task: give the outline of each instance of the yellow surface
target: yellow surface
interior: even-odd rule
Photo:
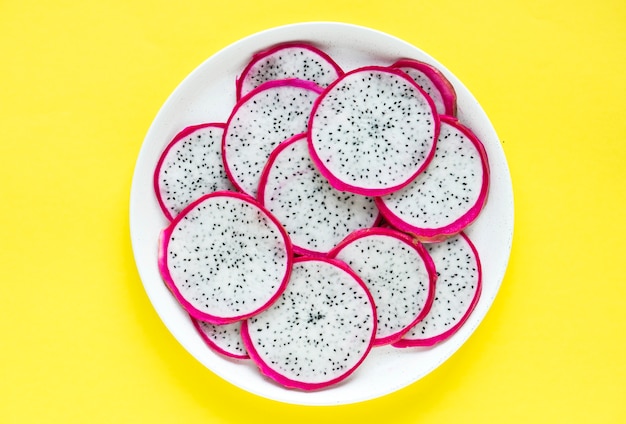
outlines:
[[[626,146],[626,4],[623,0],[571,1],[301,1],[49,1],[0,1],[0,212],[0,423],[218,422],[222,423],[331,422],[457,423],[462,422],[626,423],[626,276],[625,270]],[[513,178],[515,201],[515,234],[511,261],[499,295],[483,323],[462,349],[440,368],[412,386],[380,399],[351,406],[314,408],[285,405],[248,394],[219,379],[194,360],[165,329],[145,295],[134,264],[130,243],[128,217],[130,181],[140,145],[158,109],[178,83],[208,56],[241,37],[276,25],[315,20],[343,21],[376,28],[412,42],[442,62],[468,86],[487,111],[503,143]]]

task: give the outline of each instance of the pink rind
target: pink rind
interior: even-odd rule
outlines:
[[[263,360],[259,354],[251,339],[248,328],[248,321],[243,321],[241,332],[244,345],[250,357],[262,373],[266,376],[287,388],[296,389],[307,391],[313,391],[329,387],[338,383],[344,380],[352,374],[362,363],[372,349],[377,327],[376,316],[374,301],[367,287],[360,277],[348,266],[343,262],[335,259],[324,258],[299,257],[294,259],[294,264],[301,262],[312,261],[319,261],[326,262],[338,267],[349,274],[362,287],[372,306],[372,315],[374,318],[372,324],[372,331],[369,345],[364,352],[362,356],[356,364],[348,370],[339,376],[324,382],[314,383],[310,383],[291,379],[279,373]]]
[[[463,125],[454,117],[441,115],[441,122],[444,122],[454,127],[463,133],[474,145],[478,151],[481,162],[483,174],[483,178],[479,195],[475,204],[465,213],[456,220],[445,226],[437,228],[424,228],[411,225],[397,215],[384,203],[384,199],[381,197],[374,199],[379,210],[388,223],[399,230],[411,234],[419,240],[426,243],[440,242],[461,232],[474,222],[479,216],[487,201],[489,189],[490,172],[487,154],[483,144],[478,138],[470,129]]]
[[[422,309],[412,322],[403,329],[386,337],[374,339],[373,346],[379,346],[391,344],[400,340],[413,326],[422,321],[429,311],[433,303],[435,287],[437,276],[434,262],[425,248],[419,241],[409,235],[398,231],[392,228],[382,227],[374,227],[355,231],[348,236],[329,252],[328,258],[336,258],[343,248],[361,238],[373,235],[382,235],[396,238],[408,245],[412,247],[423,260],[428,272],[429,278],[428,292],[427,299]]]
[[[259,187],[257,193],[257,200],[265,207],[265,188],[267,184],[270,171],[277,157],[292,144],[307,137],[307,133],[300,133],[302,134],[297,134],[279,144],[271,153],[265,166],[260,178]],[[293,244],[293,251],[295,255],[313,257],[329,257],[329,252],[325,251],[318,251],[305,248],[296,244]],[[378,226],[382,218],[380,211],[372,224],[372,228]]]
[[[239,192],[246,193],[246,190],[243,188],[230,168],[227,150],[227,139],[232,121],[240,107],[260,92],[273,88],[286,86],[293,87],[297,87],[313,91],[319,95],[323,92],[322,88],[312,81],[302,80],[293,78],[277,80],[268,81],[251,91],[241,98],[237,102],[233,108],[225,126],[221,144],[223,165],[227,176],[233,185]]]
[[[249,73],[251,68],[261,60],[281,50],[288,48],[301,48],[313,52],[330,64],[335,70],[339,78],[344,72],[342,69],[328,54],[312,44],[293,41],[295,42],[287,42],[272,46],[268,49],[255,53],[244,69],[241,74],[236,80],[236,99],[239,100],[242,96],[242,88],[243,82]]]
[[[157,163],[153,177],[153,187],[159,206],[166,218],[171,222],[174,218],[174,217],[162,198],[160,189],[159,178],[162,166],[170,150],[181,140],[199,130],[210,127],[225,129],[225,123],[218,123],[212,122],[210,123],[205,123],[186,127],[177,134],[174,137],[168,144],[162,153]]]
[[[191,317],[191,320],[194,327],[199,334],[203,341],[213,350],[225,356],[236,359],[247,359],[251,358],[247,354],[243,355],[237,354],[230,351],[226,350],[221,347],[207,336],[201,328],[198,320]]]
[[[440,124],[439,115],[432,99],[414,80],[401,70],[389,67],[372,65],[355,69],[345,73],[326,88],[316,100],[312,108],[308,125],[308,139],[310,155],[314,163],[320,172],[329,182],[332,186],[341,191],[346,191],[367,196],[384,196],[400,189],[411,183],[427,166],[434,156],[436,148],[436,144],[439,134]],[[431,109],[434,122],[433,141],[432,146],[424,161],[419,167],[407,180],[393,186],[381,188],[370,188],[358,186],[340,180],[324,163],[317,153],[311,135],[311,131],[313,127],[315,114],[320,104],[328,93],[345,78],[355,73],[365,71],[377,71],[391,73],[399,76],[407,81],[417,89],[424,97],[428,103]]]
[[[400,59],[390,66],[394,68],[402,68],[404,67],[416,69],[424,74],[429,78],[440,93],[443,100],[445,111],[444,115],[457,116],[457,100],[456,92],[453,86],[440,70],[429,64],[413,59]]]
[[[475,308],[480,298],[482,290],[482,266],[478,252],[474,245],[466,234],[462,232],[458,234],[466,241],[476,259],[476,263],[478,276],[477,280],[475,293],[466,312],[460,320],[455,325],[439,335],[423,339],[414,339],[404,338],[392,344],[392,346],[397,348],[420,347],[431,347],[449,338],[459,330],[466,322]]]
[[[216,325],[227,324],[248,318],[269,307],[282,293],[285,289],[288,283],[293,263],[293,250],[291,242],[286,232],[278,220],[252,197],[242,193],[220,191],[205,195],[190,204],[185,208],[174,219],[169,226],[162,230],[159,238],[158,267],[159,271],[166,286],[174,296],[179,303],[192,318],[209,322]],[[184,217],[188,213],[201,203],[213,197],[219,196],[231,197],[240,199],[257,207],[275,224],[281,235],[285,244],[287,263],[285,275],[281,281],[275,294],[262,306],[248,313],[235,316],[230,316],[226,317],[209,314],[199,310],[192,305],[188,300],[183,297],[178,288],[169,271],[167,260],[167,251],[171,235],[176,226]]]

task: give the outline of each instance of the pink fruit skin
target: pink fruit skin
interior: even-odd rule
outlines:
[[[206,321],[217,325],[230,323],[245,319],[269,307],[282,293],[285,289],[289,280],[293,261],[293,250],[291,242],[285,230],[275,217],[254,199],[246,194],[224,191],[207,194],[201,197],[187,206],[161,233],[159,238],[158,267],[162,277],[167,287],[177,300],[190,316],[196,319]],[[183,219],[185,215],[197,205],[210,197],[223,196],[238,198],[255,205],[267,216],[272,220],[278,228],[285,243],[287,259],[287,271],[276,293],[261,307],[249,313],[237,316],[229,317],[222,317],[209,314],[201,311],[194,307],[188,300],[183,297],[170,274],[167,261],[167,251],[171,234],[178,223]]]
[[[202,330],[198,321],[198,320],[192,318],[191,320],[194,327],[197,331],[201,337],[204,342],[212,349],[221,354],[225,356],[237,359],[249,359],[249,355],[241,355],[225,350],[218,345],[212,340],[208,338]]]
[[[268,180],[269,173],[273,163],[283,150],[287,148],[292,144],[302,139],[307,137],[306,133],[298,134],[284,141],[273,150],[261,175],[257,197],[257,200],[263,205],[265,205],[265,190]],[[316,251],[312,250],[293,244],[293,250],[295,255],[314,257],[321,257],[328,256],[328,252]],[[382,218],[382,214],[379,213],[372,224],[372,227],[376,227],[380,222]]]
[[[338,64],[326,53],[316,47],[309,44],[294,42],[290,42],[286,43],[282,43],[274,46],[264,51],[254,54],[251,60],[244,69],[239,77],[236,81],[236,98],[239,100],[242,96],[242,83],[252,67],[264,58],[286,48],[300,48],[312,51],[318,55],[333,67],[339,76],[343,75],[344,72]]]
[[[452,116],[456,116],[457,112],[456,93],[455,89],[446,77],[438,69],[431,65],[414,59],[400,59],[390,66],[396,68],[413,68],[423,73],[431,80],[442,96],[446,115]]]
[[[222,140],[222,157],[225,171],[230,181],[237,190],[244,193],[247,192],[241,186],[233,172],[231,170],[228,162],[227,141],[228,129],[238,109],[252,97],[258,93],[267,89],[286,86],[294,87],[298,87],[311,90],[319,94],[322,92],[322,88],[313,82],[292,78],[291,79],[275,80],[266,82],[261,85],[247,94],[239,100],[233,109],[230,116],[227,121]]]
[[[215,127],[223,129],[225,128],[225,123],[205,123],[197,125],[189,126],[180,131],[170,142],[166,147],[160,157],[153,176],[153,187],[160,207],[167,220],[172,221],[174,218],[162,199],[159,183],[159,177],[163,163],[167,155],[174,145],[176,145],[180,140],[201,129],[209,127]]]
[[[357,363],[343,374],[337,377],[327,381],[318,383],[310,383],[294,380],[286,377],[270,367],[267,363],[265,363],[254,346],[249,333],[247,321],[243,321],[241,332],[244,345],[250,357],[257,365],[262,373],[285,387],[307,391],[312,391],[322,389],[335,384],[345,379],[357,369],[367,356],[373,346],[373,342],[376,332],[376,314],[373,299],[365,284],[357,274],[343,262],[338,260],[327,258],[298,257],[294,259],[294,263],[310,261],[312,260],[328,262],[340,268],[352,276],[364,290],[372,306],[372,312],[373,322],[370,343],[363,355]]]
[[[426,243],[439,242],[459,233],[474,222],[486,204],[489,190],[489,185],[490,173],[487,155],[484,147],[482,143],[470,129],[465,126],[460,124],[456,118],[442,115],[440,121],[450,124],[459,130],[472,141],[480,156],[482,164],[483,179],[479,196],[476,203],[463,215],[449,225],[439,228],[422,228],[411,225],[400,218],[384,204],[384,200],[376,197],[375,201],[380,211],[388,222],[395,228],[411,234],[421,241]]]
[[[474,245],[468,237],[463,233],[458,234],[465,239],[470,247],[476,259],[478,276],[476,291],[474,296],[464,316],[452,327],[446,331],[436,336],[425,339],[408,339],[404,338],[392,344],[393,347],[401,348],[414,347],[431,347],[449,338],[461,328],[465,323],[475,308],[480,298],[482,287],[482,267],[478,253]]]
[[[376,66],[366,66],[347,72],[328,86],[316,100],[313,106],[309,120],[308,129],[308,138],[310,154],[313,161],[317,168],[333,187],[341,191],[346,191],[367,196],[382,196],[398,190],[406,186],[423,171],[434,156],[436,148],[436,141],[438,137],[440,128],[439,115],[431,98],[415,81],[402,71],[390,67]],[[341,82],[343,78],[355,73],[365,71],[370,71],[391,73],[399,76],[415,87],[422,94],[429,104],[435,124],[434,133],[434,141],[430,150],[425,160],[417,170],[405,181],[390,187],[378,188],[369,188],[356,186],[345,182],[336,177],[326,166],[315,150],[314,144],[311,135],[311,130],[314,124],[314,119],[316,111],[326,95],[331,89]]]
[[[421,311],[410,324],[400,331],[383,338],[375,338],[373,345],[378,346],[395,343],[415,325],[421,321],[428,313],[433,303],[435,287],[437,276],[434,262],[424,247],[419,241],[408,235],[391,228],[385,227],[377,227],[359,230],[352,233],[336,246],[328,255],[329,258],[335,258],[345,246],[363,237],[371,235],[382,235],[396,238],[404,242],[415,249],[424,262],[429,274],[429,280],[427,300]]]

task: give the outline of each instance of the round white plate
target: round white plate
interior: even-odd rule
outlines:
[[[146,291],[155,309],[168,329],[187,351],[214,373],[242,389],[267,398],[288,403],[310,405],[334,405],[360,402],[388,394],[416,382],[448,359],[470,336],[488,311],[499,289],[509,259],[513,230],[513,195],[509,171],[499,139],[483,109],[463,84],[441,64],[419,49],[397,38],[371,29],[347,24],[322,22],[296,24],[271,29],[245,38],[219,51],[194,70],[174,91],[159,111],[146,136],[137,161],[132,183],[130,205],[130,230],[136,265]],[[188,125],[206,122],[225,122],[235,102],[235,80],[253,53],[278,43],[295,40],[311,42],[325,50],[345,70],[372,64],[386,65],[402,57],[414,58],[435,65],[446,75],[455,88],[458,96],[458,118],[475,132],[485,144],[491,167],[490,195],[486,206],[478,220],[466,231],[478,249],[482,261],[484,285],[480,300],[468,321],[452,338],[432,348],[396,349],[389,347],[375,347],[360,368],[346,380],[335,386],[314,393],[286,389],[265,378],[250,361],[231,360],[209,350],[195,330],[186,314],[162,282],[157,266],[157,245],[159,233],[168,224],[159,208],[152,186],[153,172],[162,151],[175,134]]]

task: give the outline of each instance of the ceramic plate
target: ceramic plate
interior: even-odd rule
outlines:
[[[334,405],[360,402],[389,394],[416,382],[444,362],[469,338],[486,314],[498,291],[506,269],[511,247],[513,230],[513,199],[510,175],[500,142],[492,125],[478,102],[461,82],[441,64],[420,49],[393,36],[363,27],[338,23],[303,23],[274,28],[242,39],[211,56],[180,83],[161,108],[148,131],[139,154],[132,183],[130,205],[130,230],[136,264],[146,292],[156,311],[171,333],[190,354],[217,375],[242,389],[266,398],[288,403],[310,405]],[[458,118],[475,132],[483,141],[490,161],[491,175],[489,200],[479,219],[466,231],[476,246],[482,260],[484,284],[481,299],[466,324],[450,339],[432,348],[396,349],[389,347],[375,347],[357,371],[338,385],[314,393],[286,389],[262,376],[251,361],[229,359],[209,350],[195,330],[188,317],[162,282],[157,266],[157,244],[160,231],[168,224],[159,208],[152,186],[153,172],[162,151],[173,136],[186,126],[206,122],[225,122],[235,102],[235,79],[254,53],[280,42],[297,40],[313,43],[327,52],[346,71],[360,66],[376,64],[389,65],[398,58],[407,57],[427,62],[439,68],[455,87],[458,98]]]

